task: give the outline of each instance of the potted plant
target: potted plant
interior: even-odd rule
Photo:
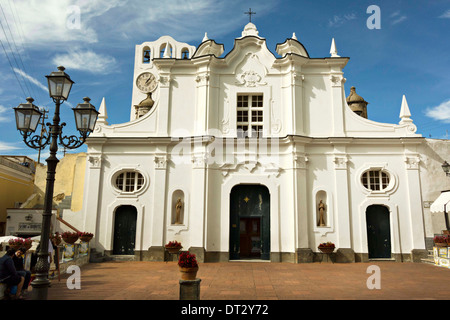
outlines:
[[[329,254],[333,252],[335,248],[335,247],[334,243],[330,242],[325,242],[327,243],[321,243],[318,247],[318,248],[322,253]]]
[[[195,254],[190,254],[188,250],[187,252],[182,252],[179,257],[178,263],[181,274],[181,279],[184,280],[195,280],[199,268],[198,265]]]
[[[79,239],[84,242],[88,242],[93,238],[93,234],[88,232],[83,232],[79,233]]]
[[[65,231],[61,236],[65,243],[69,244],[73,244],[77,241],[79,237],[79,233],[77,232],[71,232]]]
[[[54,235],[50,235],[50,239],[55,246],[57,246],[61,243],[62,239],[60,234],[58,233],[60,232],[56,232]]]
[[[177,253],[181,250],[182,246],[180,242],[174,241],[170,241],[169,243],[165,245],[166,250],[170,253],[172,254]]]
[[[18,238],[14,239],[10,239],[8,243],[10,247],[11,247],[17,250],[23,247],[27,250],[31,248],[32,244],[32,240],[29,238],[24,239],[22,238]]]
[[[448,235],[444,235],[442,236],[435,236],[434,239],[435,246],[440,247],[447,247],[450,241],[450,237]]]

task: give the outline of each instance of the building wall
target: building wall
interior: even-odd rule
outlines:
[[[381,124],[355,115],[346,104],[343,71],[349,59],[339,57],[310,59],[300,42],[289,39],[277,46],[278,58],[268,50],[265,42],[249,24],[250,35],[235,39],[234,49],[224,56],[222,46],[205,40],[188,60],[166,58],[154,60],[145,66],[141,64],[143,48],[159,48],[163,42],[179,49],[182,45],[169,37],[137,46],[134,81],[141,72],[154,72],[158,86],[152,97],[155,103],[152,109],[139,119],[134,118],[134,107],[146,96],[133,84],[131,122],[110,126],[102,119],[87,141],[88,146],[83,211],[83,229],[96,235],[94,242],[97,249],[111,252],[113,245],[115,212],[122,205],[133,205],[137,212],[137,222],[135,251],[140,259],[162,260],[164,252],[164,244],[172,240],[181,241],[184,248],[195,252],[202,261],[228,259],[230,227],[230,191],[237,184],[262,184],[270,191],[270,234],[272,261],[307,261],[301,254],[316,252],[319,242],[333,241],[337,247],[340,260],[355,261],[355,253],[360,261],[367,259],[366,208],[375,203],[389,208],[392,250],[395,259],[410,259],[411,252],[425,249],[420,170],[420,147],[424,142],[411,120],[403,115],[399,124]],[[263,94],[264,139],[256,143],[252,140],[236,139],[237,118],[236,111],[238,94]],[[361,186],[361,173],[371,168],[381,168],[389,172],[391,183],[384,192],[370,192]],[[139,192],[120,192],[114,186],[116,175],[126,170],[140,172],[146,181]],[[184,225],[172,225],[175,194],[183,194],[185,200]],[[316,226],[318,200],[327,199],[329,224],[324,229]],[[223,158],[217,157],[218,143],[231,142],[232,149],[224,150]],[[253,148],[269,142],[272,151],[269,156]],[[182,149],[178,138],[183,138],[187,145]],[[177,155],[184,154],[184,162],[177,162]]]
[[[5,235],[5,230],[4,230],[7,219],[7,208],[14,208],[16,203],[22,203],[26,201],[29,196],[33,194],[34,186],[34,176],[29,169],[9,161],[2,158],[0,164],[0,235]]]
[[[57,165],[55,177],[54,192],[54,202],[57,204],[61,202],[66,196],[71,196],[71,205],[70,209],[73,211],[80,211],[82,207],[83,199],[84,184],[86,163],[86,153],[76,153],[74,154],[67,154],[61,158]],[[35,186],[35,193],[41,195],[40,200],[41,204],[43,204],[43,195],[45,194],[47,173],[47,166],[42,164],[38,164],[36,169]]]
[[[450,177],[446,176],[442,168],[444,161],[450,162],[450,140],[436,139],[426,139],[426,143],[422,146],[421,163],[420,161],[421,173],[420,177],[423,195],[423,201],[424,219],[426,227],[426,236],[431,240],[435,234],[440,234],[445,228],[445,219],[443,213],[430,213],[430,206],[438,197],[443,190],[450,190]]]

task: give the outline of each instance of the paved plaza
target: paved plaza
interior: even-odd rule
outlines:
[[[201,279],[200,300],[330,300],[337,299],[364,300],[385,299],[389,300],[434,299],[450,299],[450,270],[428,264],[383,262],[339,264],[323,263],[300,264],[255,262],[224,262],[222,263],[201,263],[197,277]],[[92,263],[81,267],[81,288],[69,290],[67,286],[68,274],[61,274],[61,281],[53,278],[48,297],[51,300],[179,300],[179,270],[176,262],[141,262],[135,261],[125,262],[111,261],[102,263]],[[367,272],[369,267],[374,265],[379,266],[381,289],[368,289],[366,280],[374,274]]]

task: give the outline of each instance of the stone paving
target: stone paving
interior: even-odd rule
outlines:
[[[200,294],[201,300],[330,300],[338,299],[363,300],[375,300],[450,299],[450,269],[419,263],[406,263],[384,262],[338,264],[324,263],[299,264],[256,262],[225,262],[223,263],[200,263],[197,277],[201,279]],[[125,262],[112,261],[86,265],[81,268],[81,289],[67,289],[68,274],[62,275],[61,282],[54,278],[48,296],[48,300],[179,300],[179,272],[176,262],[139,262],[135,261]],[[380,280],[381,289],[368,289],[367,282],[372,273],[367,273],[367,268],[373,264],[380,268]]]

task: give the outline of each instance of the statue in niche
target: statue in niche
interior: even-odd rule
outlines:
[[[182,204],[181,198],[178,198],[178,199],[175,206],[176,212],[176,217],[175,224],[182,224],[181,217],[181,210],[183,205]]]
[[[319,226],[324,227],[322,226],[326,226],[324,220],[324,216],[325,206],[321,199],[318,207],[319,213]]]

